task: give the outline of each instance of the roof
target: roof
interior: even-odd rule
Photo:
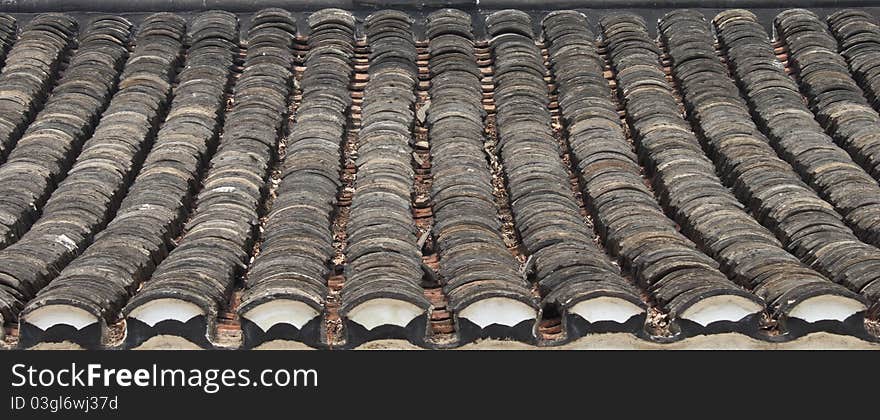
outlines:
[[[89,348],[179,347],[224,348],[520,348],[876,348],[880,339],[880,78],[875,70],[880,31],[875,9],[775,9],[486,10],[468,9],[378,10],[332,8],[294,13],[275,7],[237,14],[220,10],[106,15],[80,12],[0,15],[0,196],[0,309],[7,347],[51,347],[63,342]]]

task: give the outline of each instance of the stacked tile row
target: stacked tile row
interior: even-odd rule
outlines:
[[[584,16],[575,11],[552,12],[544,21],[545,33],[550,43],[551,60],[560,92],[559,101],[563,117],[568,126],[569,140],[591,206],[603,235],[615,254],[620,255],[626,264],[638,268],[630,250],[624,247],[631,238],[623,228],[628,225],[645,230],[651,226],[651,236],[676,238],[682,249],[667,256],[671,262],[675,255],[693,254],[693,245],[682,239],[642,180],[636,156],[621,129],[618,115],[603,74],[604,64],[598,55]],[[777,247],[772,236],[746,214],[710,171],[694,171],[706,167],[706,160],[699,152],[699,144],[681,121],[674,102],[670,102],[668,90],[642,91],[630,85],[626,75],[632,71],[624,64],[615,67],[623,76],[620,86],[628,113],[634,112],[636,117],[631,121],[639,152],[655,174],[655,185],[665,205],[669,206],[685,231],[711,255],[722,262],[722,269],[742,284],[754,283],[757,267],[749,267],[743,253],[751,246],[763,247],[764,254],[777,257],[790,267],[798,267],[798,260]],[[646,66],[644,75],[654,86],[663,87],[662,73]],[[678,284],[683,289],[699,287],[699,275]],[[650,122],[662,124],[667,130],[662,132],[665,142],[659,144],[653,132],[660,127]],[[639,279],[646,284],[664,284],[663,280]],[[687,267],[682,259],[682,271],[701,274]],[[710,219],[713,215],[733,222],[717,224],[718,218]],[[737,295],[741,293],[727,284],[723,287]],[[655,101],[663,105],[654,110],[649,104]],[[631,57],[648,64],[647,57]],[[713,270],[701,269],[717,278]],[[637,272],[650,273],[648,266]],[[618,49],[617,58],[625,57]],[[615,27],[606,19],[607,27]],[[665,264],[662,259],[654,264]]]
[[[703,157],[699,144],[679,113],[679,108],[658,62],[659,50],[647,33],[644,21],[636,15],[614,15],[601,19],[603,37],[627,113],[629,127],[641,158],[654,173],[654,188],[661,202],[683,224],[682,229],[703,240],[704,249],[721,249],[710,242],[724,239],[725,224],[713,226],[705,225],[725,220],[737,222],[744,228],[753,230],[757,244],[774,244],[772,236],[756,228],[757,224],[741,211],[739,205],[718,180],[711,163]],[[763,302],[731,281],[718,270],[719,264],[698,249],[696,245],[674,229],[657,227],[647,218],[636,217],[618,228],[625,236],[618,248],[625,257],[637,264],[633,268],[657,301],[675,317],[685,315],[687,309],[703,300],[717,296],[738,296],[749,309],[737,315],[746,319],[762,308]],[[714,237],[694,235],[695,231],[706,233],[720,226]],[[621,213],[633,216],[636,210],[622,208]],[[705,211],[725,208],[723,213]]]
[[[296,329],[287,339],[298,338],[313,342],[317,340],[318,326],[328,292],[327,282],[330,260],[334,254],[332,226],[340,183],[341,145],[346,131],[351,100],[349,86],[353,71],[355,20],[350,13],[336,9],[325,9],[309,15],[308,22],[311,31],[302,80],[302,100],[298,106],[292,130],[285,140],[285,159],[281,167],[281,179],[275,191],[276,195],[264,226],[263,239],[260,250],[248,272],[245,294],[239,312],[243,317],[246,345],[253,346],[276,324],[259,323],[259,310],[250,312],[262,305],[280,301],[293,301],[308,305],[310,316],[300,322],[292,313],[282,313],[283,323]],[[307,321],[313,321],[310,330],[297,335]],[[249,332],[257,326],[259,331]]]
[[[18,27],[15,18],[7,14],[0,14],[0,67],[5,61],[6,55],[16,40]]]
[[[530,303],[529,284],[518,271],[518,262],[507,249],[501,234],[501,225],[494,200],[492,177],[484,151],[482,92],[480,71],[474,55],[474,37],[469,14],[456,10],[447,9],[429,14],[426,28],[429,40],[431,83],[429,92],[431,100],[426,116],[432,161],[434,216],[433,230],[441,262],[440,273],[445,282],[444,291],[449,299],[449,306],[455,315],[474,302],[494,297],[512,297]]]
[[[880,180],[880,115],[871,107],[857,83],[850,75],[846,60],[837,52],[838,43],[824,22],[811,11],[800,9],[790,9],[779,14],[774,21],[777,35],[788,47],[788,58],[811,108],[817,119],[840,146],[846,150],[875,180]]]
[[[83,143],[92,133],[117,86],[122,66],[128,54],[128,45],[131,34],[131,24],[125,19],[113,16],[95,18],[81,38],[79,45],[66,70],[39,113],[10,153],[6,162],[0,168],[0,248],[4,248],[22,236],[35,220],[50,194],[67,173]]]
[[[621,128],[616,104],[612,101],[610,89],[604,76],[604,63],[597,53],[594,35],[587,28],[587,20],[583,14],[573,11],[556,11],[547,15],[542,22],[551,68],[557,87],[558,101],[577,175],[581,181],[587,204],[605,242],[615,256],[622,257],[620,245],[625,237],[616,234],[615,221],[642,219],[662,230],[671,228],[672,224],[655,201],[650,190],[644,185],[636,158]],[[571,283],[571,287],[581,290],[557,302],[562,306],[570,306],[589,297],[612,296],[631,303],[637,307],[637,314],[644,310],[639,291],[617,273],[608,273],[603,270],[584,276],[584,281]],[[552,292],[544,300],[555,297],[560,292]],[[632,265],[632,261],[626,260],[625,265]]]
[[[5,66],[0,74],[0,93],[3,99],[0,103],[0,158],[5,158],[37,111],[51,88],[53,80],[66,54],[73,47],[78,26],[76,20],[64,14],[47,13],[35,16],[25,27],[19,39],[6,56]]]
[[[667,189],[668,203],[679,216],[680,223],[688,228],[734,279],[766,301],[784,330],[788,315],[801,313],[795,309],[808,300],[820,296],[836,296],[848,299],[857,306],[862,306],[857,295],[834,283],[807,266],[787,251],[771,232],[752,218],[716,175],[713,162],[704,156],[696,136],[689,132],[682,137],[692,147],[680,155],[700,164],[699,170],[675,161],[652,161],[652,166],[662,174],[660,182]],[[725,68],[715,56],[709,25],[699,12],[683,10],[668,13],[660,22],[661,36],[672,58],[676,76],[682,76],[682,88],[692,114],[705,136],[735,143],[745,133],[752,133],[752,121],[736,91],[730,91],[731,83],[717,76]],[[686,121],[675,111],[676,120]],[[714,92],[709,96],[702,96],[705,91]],[[852,165],[855,170],[862,171],[858,166]]]
[[[741,201],[748,203],[757,220],[773,231],[791,253],[835,282],[869,298],[874,295],[863,288],[880,278],[878,249],[860,242],[831,205],[821,199],[775,151],[750,117],[749,109],[733,80],[728,76],[727,69],[716,56],[708,26],[702,16],[696,12],[680,11],[668,16],[661,30],[668,34],[676,22],[687,28],[684,42],[665,35],[673,65],[673,73],[681,88],[689,115],[702,136],[721,174],[733,187]],[[790,283],[795,281],[783,277],[783,282]]]
[[[138,312],[150,308],[149,304],[157,302],[184,302],[201,312],[196,326],[184,331],[203,341],[213,332],[213,324],[219,310],[226,306],[237,278],[244,270],[251,255],[266,189],[266,180],[287,115],[287,106],[293,78],[292,66],[294,59],[292,48],[296,34],[295,19],[290,13],[279,9],[263,9],[254,15],[248,34],[247,49],[242,72],[234,85],[231,110],[227,112],[217,150],[212,157],[201,189],[196,198],[193,212],[177,245],[159,265],[150,278],[124,309],[130,343],[135,344],[158,333],[156,322],[165,318],[183,323],[189,319],[176,319],[173,313],[157,307],[158,314],[140,316]]]
[[[561,151],[552,133],[548,91],[544,80],[545,68],[542,55],[535,43],[531,19],[527,13],[515,10],[503,10],[489,15],[486,20],[493,60],[494,99],[496,106],[496,124],[498,135],[498,152],[503,166],[510,205],[516,228],[527,252],[532,260],[533,274],[544,296],[556,289],[574,291],[571,286],[580,282],[589,289],[589,279],[596,274],[611,276],[618,274],[616,269],[594,244],[594,234],[586,224],[571,189],[568,173],[560,157]],[[528,284],[519,285],[519,299],[529,303]],[[556,296],[564,302],[566,297]]]
[[[844,9],[828,16],[826,20],[838,43],[838,49],[847,62],[852,74],[865,93],[869,101],[876,110],[880,110],[880,79],[878,55],[880,55],[880,27],[876,18],[865,10],[851,9]]]
[[[114,96],[93,135],[85,144],[76,162],[45,205],[41,217],[19,241],[0,252],[0,311],[7,320],[16,318],[19,308],[55,277],[68,262],[78,255],[104,225],[125,194],[134,170],[142,160],[162,119],[171,91],[171,85],[179,64],[185,21],[175,14],[159,13],[147,17],[141,25],[135,48],[121,75],[120,89]]]
[[[824,131],[805,104],[797,85],[781,68],[765,31],[752,13],[744,10],[730,10],[718,15],[715,20],[718,36],[728,60],[729,66],[749,104],[756,121],[780,156],[790,163],[813,187],[843,215],[846,222],[862,240],[876,245],[880,244],[880,187],[875,180],[853,161]]]
[[[340,316],[346,318],[352,310],[362,304],[379,299],[403,301],[424,311],[431,307],[420,286],[423,269],[411,207],[414,173],[411,163],[411,142],[414,119],[415,87],[418,80],[417,53],[412,31],[412,19],[405,12],[385,10],[371,14],[365,21],[365,30],[370,50],[369,80],[364,90],[363,119],[358,139],[357,176],[349,221],[347,225],[348,242],[345,254],[348,261],[346,268],[346,283],[341,292]]]
[[[116,319],[121,308],[166,255],[171,242],[178,234],[196,186],[200,181],[201,167],[215,143],[226,103],[225,96],[232,74],[231,69],[238,51],[238,21],[235,15],[225,11],[209,11],[195,16],[188,28],[186,64],[177,77],[178,82],[168,114],[142,167],[112,220],[79,257],[75,259],[25,307],[22,316],[25,323],[30,313],[50,305],[66,305],[84,310],[99,320],[110,323]],[[26,339],[23,328],[22,340]]]
[[[580,334],[585,327],[575,330],[574,320],[567,317],[576,305],[594,298],[621,298],[640,315],[644,307],[635,288],[624,280],[619,270],[596,244],[593,231],[585,222],[571,189],[568,171],[560,158],[561,151],[551,132],[548,94],[544,78],[546,70],[541,54],[534,42],[531,19],[524,12],[501,10],[487,19],[495,61],[496,102],[500,152],[510,193],[511,206],[516,227],[533,262],[532,274],[543,297],[542,307],[555,306],[564,316],[566,332],[570,339]],[[557,41],[572,29],[566,16],[557,14],[547,18],[545,26],[554,69],[560,79],[559,96],[567,105],[582,93],[565,74],[558,72],[561,62],[570,59]],[[580,322],[610,321],[603,316],[594,313],[593,319],[582,312]],[[621,325],[629,319],[625,317],[613,320]],[[637,316],[636,323],[644,321]]]

